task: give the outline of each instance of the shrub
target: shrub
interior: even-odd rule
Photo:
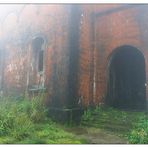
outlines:
[[[92,121],[93,119],[93,109],[89,108],[88,109],[84,111],[84,113],[82,117],[82,122],[85,121],[83,122],[88,121]]]
[[[15,116],[11,110],[11,106],[10,105],[9,100],[8,98],[4,99],[5,98],[0,98],[0,103],[1,101],[0,108],[0,136],[8,134],[11,128],[13,128],[14,124],[14,118]]]
[[[128,133],[128,137],[129,143],[135,144],[139,143],[137,144],[147,144],[148,142],[148,117],[147,119],[146,115],[142,115],[144,116],[141,116],[137,122],[135,123],[133,128],[129,134]]]
[[[0,98],[0,128],[0,143],[6,144],[7,143],[11,144],[14,143],[24,143],[28,144],[43,143],[81,143],[81,139],[76,138],[71,134],[62,130],[60,126],[56,123],[51,120],[47,117],[47,110],[44,105],[44,101],[43,98],[45,98],[41,95],[35,97],[29,98],[27,96],[13,97],[6,97]]]
[[[47,120],[47,111],[48,111],[46,107],[45,109],[44,100],[44,96],[42,95],[40,95],[32,98],[30,104],[31,102],[31,112],[30,116],[31,120],[35,123],[43,122]]]
[[[16,118],[15,116],[14,124],[15,128],[14,126],[11,130],[11,135],[18,140],[21,140],[29,136],[33,130],[33,124],[27,114],[23,113],[20,113]]]
[[[46,110],[43,103],[43,96],[39,95],[40,96],[34,97],[30,100],[25,96],[23,97],[22,95],[20,98],[10,97],[6,97],[0,98],[0,103],[1,101],[0,108],[0,113],[1,111],[0,118],[0,136],[2,136],[6,135],[10,133],[13,133],[13,136],[18,139],[20,139],[28,135],[29,135],[29,133],[33,127],[33,123],[41,122],[46,120]]]
[[[14,127],[14,119],[12,115],[10,113],[6,114],[2,114],[2,113],[1,111],[0,120],[0,136],[8,134],[11,128]]]

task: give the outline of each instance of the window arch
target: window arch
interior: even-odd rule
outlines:
[[[43,72],[44,70],[44,42],[45,42],[43,38],[41,37],[37,37],[33,39],[32,45],[33,51],[34,65],[36,65],[37,71],[39,72]]]

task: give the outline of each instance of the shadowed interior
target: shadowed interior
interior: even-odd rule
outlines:
[[[135,47],[129,46],[124,46],[117,48],[113,53],[109,61],[108,82],[107,92],[106,103],[109,105],[113,107],[127,109],[145,109],[146,107],[146,100],[145,85],[146,81],[145,70],[145,62],[143,54],[137,49]]]

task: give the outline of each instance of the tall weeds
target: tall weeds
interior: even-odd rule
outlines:
[[[50,119],[47,115],[47,110],[44,105],[43,95],[37,95],[39,96],[31,97],[31,98],[27,96],[13,97],[1,97],[0,100],[0,143],[7,144],[7,143],[12,144],[20,143],[23,144],[35,144],[42,143],[46,144],[61,143],[83,143],[83,139],[82,141],[78,138],[77,138],[72,134],[65,131],[56,123],[51,120]]]
[[[4,136],[10,134],[14,137],[20,140],[21,139],[29,135],[34,129],[34,128],[33,124],[38,123],[44,122],[47,118],[46,114],[47,112],[47,111],[43,103],[43,97],[42,95],[38,95],[40,96],[32,97],[30,100],[28,97],[24,96],[18,97],[20,98],[10,97],[1,97],[0,100],[0,136]]]

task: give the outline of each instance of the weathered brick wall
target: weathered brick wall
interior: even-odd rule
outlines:
[[[118,47],[124,45],[130,45],[135,47],[141,51],[145,56],[146,68],[146,74],[148,80],[148,71],[147,60],[148,52],[147,47],[148,30],[147,32],[148,24],[148,6],[140,6],[136,5],[131,7],[130,6],[122,8],[125,5],[79,5],[79,12],[72,12],[71,6],[67,5],[44,5],[28,5],[24,6],[17,12],[12,12],[5,16],[4,20],[2,21],[0,33],[2,43],[1,48],[3,47],[5,54],[4,73],[3,80],[5,93],[15,92],[22,93],[30,88],[34,85],[38,85],[42,82],[47,90],[47,100],[55,107],[63,107],[71,103],[82,103],[83,106],[96,105],[104,102],[106,93],[107,79],[107,65],[112,52]],[[32,42],[35,37],[41,37],[45,40],[44,49],[44,71],[41,76],[37,71],[36,66],[33,66],[33,59]],[[77,94],[73,96],[73,100],[69,97],[74,94]],[[148,95],[148,87],[147,90]]]
[[[139,39],[141,43],[139,48],[139,50],[140,48],[143,53],[145,60],[145,64],[146,80],[147,85],[148,83],[148,40],[147,42],[148,34],[148,5],[146,5],[140,8],[142,9],[139,10],[139,14],[138,12],[136,19],[137,17],[137,21],[139,26],[139,30],[140,34]],[[147,109],[148,107],[148,86],[146,86],[146,93],[147,105]]]
[[[67,30],[69,22],[69,5],[45,5],[26,5],[22,7],[18,13],[14,12],[8,13],[6,17],[4,18],[1,31],[2,31],[1,39],[4,45],[5,55],[4,81],[4,89],[7,94],[12,92],[18,94],[23,93],[34,85],[38,85],[40,81],[43,81],[44,85],[47,90],[48,95],[48,100],[51,101],[51,96],[56,104],[64,105],[64,100],[66,97],[67,79],[68,71],[67,67],[68,67],[69,56],[68,47],[68,30]],[[33,65],[33,55],[32,42],[35,37],[41,37],[45,40],[44,51],[44,72],[41,76],[37,71],[37,67]]]
[[[130,6],[123,8],[118,9],[121,5],[105,5],[97,6],[91,5],[92,6],[84,5],[82,8],[82,14],[81,18],[82,24],[81,23],[80,52],[80,59],[79,82],[79,95],[82,99],[83,104],[84,106],[102,103],[104,101],[106,93],[107,77],[107,65],[109,61],[109,58],[112,53],[114,49],[123,45],[130,45],[135,47],[143,53],[145,57],[146,67],[147,72],[147,42],[146,40],[148,35],[147,30],[148,25],[147,20],[147,16],[148,12],[147,10],[148,6],[134,6],[130,7]]]

